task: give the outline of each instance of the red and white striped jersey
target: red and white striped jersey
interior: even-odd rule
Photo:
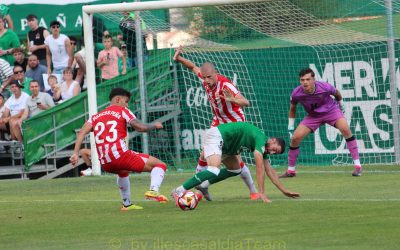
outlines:
[[[217,75],[218,82],[213,89],[210,89],[206,82],[203,79],[202,75],[199,72],[198,76],[203,83],[204,87],[214,115],[212,125],[210,126],[218,126],[218,124],[228,123],[233,122],[244,122],[245,120],[244,114],[242,108],[237,104],[225,101],[226,100],[220,96],[224,96],[223,89],[227,89],[232,92],[235,97],[240,93],[238,89],[233,85],[229,79],[221,75]]]
[[[128,150],[125,139],[127,135],[127,125],[133,120],[137,117],[127,108],[115,105],[112,105],[94,115],[87,121],[92,124],[92,128],[94,133],[96,147],[99,158],[101,164],[109,163],[114,160],[119,158],[122,154]]]

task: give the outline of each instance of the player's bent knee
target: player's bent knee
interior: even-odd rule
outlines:
[[[122,178],[127,177],[129,176],[129,172],[118,172],[118,174],[117,172],[118,176]]]
[[[164,163],[160,163],[162,164],[158,164],[153,167],[155,168],[156,167],[160,168],[164,170],[164,173],[167,169],[167,165]]]

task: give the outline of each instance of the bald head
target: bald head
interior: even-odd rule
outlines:
[[[210,62],[207,62],[203,63],[201,67],[201,71],[206,71],[208,72],[215,71],[215,69],[214,65]]]
[[[209,62],[204,62],[206,63],[203,63],[200,69],[200,72],[204,81],[205,81],[210,88],[213,88],[217,82],[218,80],[217,76],[217,72],[213,64]]]

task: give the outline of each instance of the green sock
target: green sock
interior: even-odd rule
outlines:
[[[236,173],[229,171],[225,168],[222,168],[220,171],[219,175],[214,177],[210,179],[209,180],[210,184],[213,184],[221,181],[226,179],[240,174],[241,173]]]
[[[188,190],[202,183],[203,181],[208,180],[212,178],[217,177],[215,174],[207,170],[197,173],[191,178],[185,182],[182,186],[187,190]]]

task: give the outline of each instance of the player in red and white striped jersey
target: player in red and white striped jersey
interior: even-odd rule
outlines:
[[[203,84],[214,115],[211,127],[215,127],[221,124],[233,122],[244,122],[245,120],[244,114],[242,108],[243,107],[249,106],[249,102],[240,92],[229,79],[217,73],[217,71],[212,63],[208,62],[203,63],[201,67],[197,67],[194,63],[189,60],[181,57],[182,45],[176,51],[173,60],[181,63],[182,65],[191,70],[199,77]],[[241,177],[248,187],[250,192],[250,199],[258,199],[259,197],[257,189],[255,187],[250,171],[243,161],[240,161],[241,169]],[[202,151],[196,170],[198,172],[205,170],[208,167]],[[204,189],[200,187],[200,189],[207,200],[212,200],[208,193],[208,189]]]
[[[151,172],[151,182],[149,191],[145,192],[145,198],[161,202],[168,202],[167,198],[159,193],[159,189],[163,180],[165,172],[167,167],[165,163],[155,157],[145,154],[136,152],[128,149],[125,140],[127,136],[127,125],[130,124],[137,132],[146,132],[151,130],[164,128],[160,122],[156,122],[149,124],[144,124],[137,120],[134,114],[127,108],[131,93],[124,89],[120,88],[113,88],[109,96],[112,105],[94,115],[84,124],[77,137],[73,154],[70,159],[71,163],[75,166],[78,160],[80,147],[86,135],[92,131],[94,132],[96,148],[103,171],[118,174],[118,183],[123,203],[121,210],[143,209],[139,206],[131,204],[129,172]]]

